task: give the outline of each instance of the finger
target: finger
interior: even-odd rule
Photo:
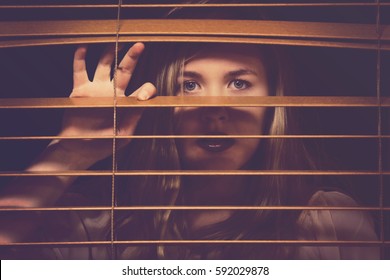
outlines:
[[[144,84],[133,93],[130,96],[136,97],[139,100],[145,101],[157,95],[157,90],[155,86],[151,83],[148,82]]]
[[[105,81],[110,81],[110,79],[111,67],[114,60],[115,55],[114,50],[115,50],[115,46],[113,45],[108,46],[100,58],[94,76],[94,80]]]
[[[89,82],[86,66],[85,59],[87,51],[87,46],[85,45],[80,45],[76,50],[74,55],[73,68],[73,87],[75,88],[79,87],[84,84]]]
[[[118,126],[118,135],[130,135],[134,134],[134,131],[140,119],[145,108],[134,108],[131,110],[126,110],[121,119]],[[157,89],[153,84],[148,82],[144,84],[139,88],[132,94],[129,96],[137,97],[138,100],[147,100],[157,95]]]
[[[116,84],[118,89],[124,92],[126,89],[133,73],[139,58],[144,49],[144,44],[142,43],[136,43],[130,48],[120,63],[117,70]]]

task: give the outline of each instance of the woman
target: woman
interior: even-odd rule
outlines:
[[[260,170],[316,169],[314,162],[300,140],[275,138],[253,139],[225,137],[229,135],[251,134],[256,135],[279,135],[299,133],[292,110],[282,107],[271,108],[259,107],[186,107],[144,110],[137,108],[118,112],[117,135],[147,134],[215,135],[215,138],[141,139],[117,141],[120,168],[128,170]],[[97,66],[93,80],[89,81],[85,64],[86,46],[76,49],[74,61],[74,87],[70,97],[125,96],[130,80],[132,85],[142,84],[130,96],[147,101],[157,95],[198,96],[211,99],[217,96],[252,96],[289,95],[278,49],[265,46],[221,44],[169,44],[150,47],[141,64],[145,69],[134,70],[145,47],[142,43],[136,43],[129,49],[119,65],[114,80],[110,76],[114,55],[111,48],[103,54]],[[311,210],[300,211],[259,209],[255,210],[181,210],[115,211],[115,240],[326,240],[330,241],[347,240],[377,240],[371,218],[361,211]],[[166,176],[132,176],[117,183],[118,189],[114,196],[117,206],[173,206],[178,205],[203,206],[238,205],[261,206],[356,206],[355,200],[340,192],[315,191],[320,183],[303,176]],[[99,246],[41,249],[38,258],[63,258],[67,259],[100,258],[207,258],[301,259],[378,258],[379,253],[376,247],[311,246],[288,246],[270,242],[265,244],[227,244],[213,245],[205,243],[198,245],[116,245],[115,251]],[[42,232],[37,240],[70,241],[95,241],[110,240],[110,213],[106,211],[53,212],[42,217],[36,212],[3,217],[0,238],[2,243],[19,242],[31,237],[33,232]],[[74,184],[77,178],[68,176],[32,178],[20,178],[8,186],[0,201],[2,207],[44,207],[52,205],[88,205],[86,200],[93,200],[92,205],[97,205],[96,198],[109,205],[112,198],[96,192],[100,186],[78,181]],[[112,142],[103,140],[54,140],[41,156],[27,171],[57,171],[87,169],[112,154]],[[79,135],[112,136],[112,111],[92,109],[88,110],[67,110],[60,136],[75,136]],[[87,185],[88,195],[80,195],[80,184]]]

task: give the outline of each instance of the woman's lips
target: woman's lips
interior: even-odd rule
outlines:
[[[197,145],[206,151],[216,153],[224,151],[228,149],[235,144],[235,140],[231,138],[204,138],[202,139],[198,139],[197,141]]]

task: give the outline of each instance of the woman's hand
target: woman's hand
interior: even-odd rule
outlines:
[[[112,154],[112,141],[99,139],[64,139],[53,141],[40,156],[26,171],[33,172],[44,172],[86,169],[96,162]],[[19,177],[3,189],[0,198],[0,207],[45,207],[54,204],[63,194],[76,178],[76,176],[39,176],[34,178],[30,177]],[[114,58],[114,49],[107,50],[102,56],[98,64],[93,81],[89,81],[86,69],[85,57],[87,49],[84,45],[76,50],[74,58],[74,87],[70,97],[74,98],[93,97],[114,97],[114,84],[110,77],[111,68]],[[59,136],[91,136],[96,137],[113,135],[113,109],[70,109],[65,112],[62,131]],[[0,224],[4,225],[0,230],[0,243],[21,242],[34,231],[41,221],[37,211],[28,216],[23,213],[17,217],[4,215],[0,216]],[[116,81],[116,93],[118,97],[125,96],[125,90],[130,80],[138,60],[144,48],[143,43],[136,43],[129,50],[118,66]],[[134,131],[142,113],[142,108],[127,109],[124,114],[120,116],[117,126],[117,135],[131,135]],[[132,94],[140,100],[146,100],[156,95],[156,89],[151,83],[146,83]],[[126,145],[130,140],[118,141],[118,147]]]
[[[94,97],[114,97],[114,80],[110,78],[111,69],[114,59],[114,48],[107,49],[100,59],[98,64],[92,82],[88,78],[85,59],[87,51],[86,46],[81,46],[75,51],[74,62],[74,83],[73,90],[69,97],[73,98]],[[70,109],[65,112],[62,131],[60,132],[60,136],[113,136],[113,109]],[[96,162],[109,156],[112,154],[112,140],[92,139],[86,140],[62,140],[58,141],[59,145],[68,152],[79,156],[81,161],[86,161],[85,165],[88,167]],[[120,63],[117,70],[116,77],[116,97],[125,97],[125,91],[128,85],[140,56],[144,49],[143,43],[135,43],[128,51]],[[116,135],[120,136],[127,135],[132,135],[141,116],[143,108],[130,108],[124,113],[118,116]],[[139,100],[146,100],[156,95],[156,89],[154,85],[150,83],[146,83],[130,95],[135,97]],[[129,143],[131,139],[127,140],[121,139],[118,143],[119,148]]]

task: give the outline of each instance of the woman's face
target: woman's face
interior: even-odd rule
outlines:
[[[268,86],[265,68],[259,56],[259,49],[255,46],[243,45],[223,45],[219,47],[214,46],[199,52],[185,63],[183,75],[177,79],[180,86],[177,95],[210,97],[217,96],[268,96]],[[175,126],[175,132],[180,135],[261,135],[263,132],[266,107],[181,107],[174,110]],[[259,146],[260,139],[230,138],[211,138],[193,139],[177,139],[178,152],[184,169],[202,169],[233,170],[244,168]]]

